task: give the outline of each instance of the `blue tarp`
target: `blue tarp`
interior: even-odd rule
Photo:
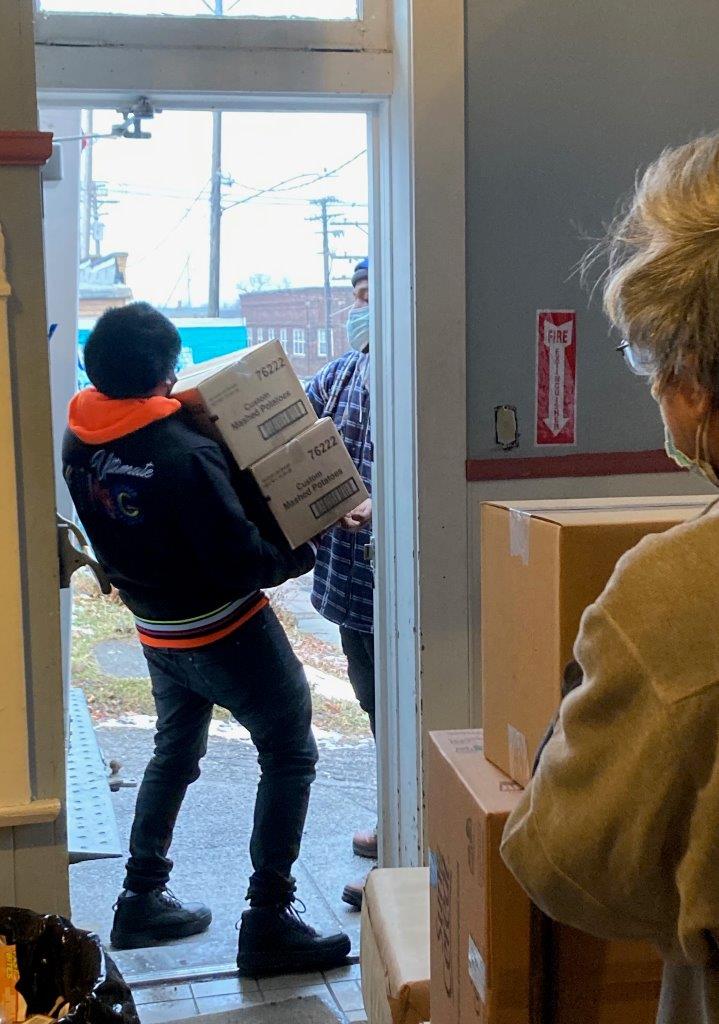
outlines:
[[[202,363],[238,350],[248,347],[247,328],[235,320],[209,319],[196,319],[198,320],[185,319],[173,321],[179,332],[182,342],[180,361],[181,368]],[[94,325],[93,321],[81,320],[78,329],[78,389],[90,386],[84,368],[84,346]]]

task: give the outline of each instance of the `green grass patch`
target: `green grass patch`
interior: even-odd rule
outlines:
[[[96,646],[105,641],[133,642],[136,634],[132,616],[115,594],[108,597],[102,594],[89,571],[83,570],[73,577],[72,666],[72,683],[83,689],[94,720],[100,721],[129,714],[155,715],[149,677],[115,678],[104,673],[95,655]],[[314,721],[318,728],[352,738],[366,738],[369,734],[367,717],[357,705],[324,697],[312,688]],[[304,663],[339,676],[344,670],[344,658],[300,633],[294,616],[282,607],[281,600],[276,600],[273,606],[298,654]],[[215,708],[214,719],[227,722],[231,716],[225,709]]]

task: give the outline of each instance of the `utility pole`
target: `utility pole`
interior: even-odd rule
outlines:
[[[222,111],[212,111],[212,152],[210,208],[210,257],[209,266],[208,317],[220,317],[220,271],[222,196]],[[223,15],[223,0],[214,0],[215,9],[213,13],[217,16]]]
[[[222,128],[222,114],[218,111],[212,111],[212,156],[210,210],[210,254],[208,304],[208,317],[219,317],[220,270],[222,198],[221,191],[222,183],[221,160]]]
[[[321,223],[324,282],[325,328],[327,332],[328,350],[330,357],[334,357],[334,343],[332,331],[332,310],[331,269],[334,260],[345,261],[350,260],[355,263],[364,257],[359,255],[354,257],[346,253],[339,254],[331,248],[330,239],[343,237],[346,228],[358,228],[367,234],[367,224],[359,220],[340,219],[343,215],[338,211],[332,213],[332,207],[351,207],[360,204],[345,203],[332,196],[328,196],[311,201],[311,205],[319,207],[320,213],[309,220]],[[348,278],[337,278],[334,280],[348,280]]]
[[[97,183],[93,181],[90,185],[90,209],[91,231],[92,238],[94,245],[94,256],[97,257],[101,254],[101,228],[99,212],[98,191]]]
[[[325,325],[327,345],[330,358],[334,358],[334,347],[332,325],[331,261],[330,244],[329,206],[337,203],[337,199],[333,197],[325,197],[312,201],[312,205],[320,206],[320,215],[312,220],[321,221],[321,226],[323,245],[324,306],[325,310]]]

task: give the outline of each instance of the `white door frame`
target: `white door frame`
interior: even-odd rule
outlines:
[[[376,444],[377,619],[385,627],[377,632],[379,720],[378,747],[379,794],[383,812],[382,856],[387,866],[417,864],[423,857],[422,747],[429,729],[466,727],[469,723],[470,683],[466,481],[464,166],[464,14],[461,0],[407,0],[394,6],[393,54],[384,49],[318,53],[304,48],[270,56],[257,51],[239,57],[234,50],[157,50],[151,61],[142,45],[55,46],[45,37],[37,48],[42,105],[113,107],[144,92],[162,109],[363,111],[368,114],[372,225],[371,247],[375,319],[373,426]]]
[[[462,0],[415,0],[394,6],[394,88],[391,100],[380,108],[373,124],[375,143],[371,182],[380,199],[374,207],[380,229],[373,240],[377,311],[373,426],[379,438],[376,451],[377,619],[385,624],[376,641],[379,687],[378,759],[384,827],[381,837],[382,863],[392,866],[414,865],[424,861],[424,749],[429,731],[469,727],[471,694],[466,449],[466,382],[464,6]]]
[[[49,324],[57,324],[49,344],[49,348],[56,500],[57,512],[67,519],[72,519],[74,514],[72,502],[61,472],[61,451],[69,401],[75,391],[77,378],[78,276],[79,254],[80,162],[80,142],[63,146],[63,179],[43,184],[43,230],[47,315]],[[41,130],[52,131],[56,137],[78,137],[81,133],[80,112],[71,108],[56,110],[46,108],[40,119]],[[69,640],[71,629],[72,603],[70,589],[65,589],[60,594],[63,679],[65,692],[65,712],[67,717],[71,666],[71,647]]]

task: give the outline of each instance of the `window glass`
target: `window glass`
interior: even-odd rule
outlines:
[[[127,138],[118,133],[125,115],[111,110],[92,110],[83,113],[82,140],[64,140],[81,148],[80,296],[79,384],[88,385],[82,362],[84,341],[104,309],[142,299],[156,306],[176,323],[182,339],[181,368],[278,337],[301,375],[310,375],[347,348],[346,321],[353,302],[351,278],[356,262],[368,252],[366,121],[364,114],[221,112],[220,196],[213,189],[213,116],[210,112],[164,111],[140,126],[150,137]],[[326,331],[328,322],[335,328],[319,347],[318,330]],[[325,256],[330,262],[330,290],[324,286]],[[212,211],[219,202],[219,225]],[[330,230],[323,231],[323,210]]]
[[[278,17],[331,20],[353,20],[358,18],[357,0],[40,0],[40,9],[49,12],[114,14],[119,15],[144,15],[209,16],[274,18]]]
[[[295,328],[293,331],[293,355],[304,355],[305,351],[305,333],[304,329]]]

